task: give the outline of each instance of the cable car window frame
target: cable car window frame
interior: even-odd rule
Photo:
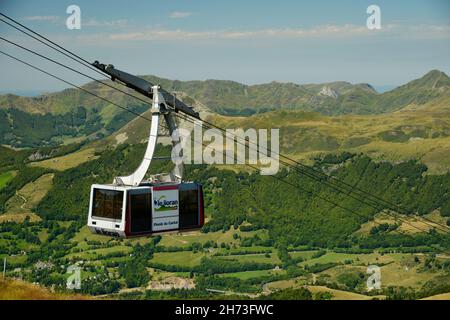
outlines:
[[[122,190],[105,189],[99,188],[94,188],[93,192],[92,211],[92,218],[96,219],[112,221],[121,221],[123,214],[123,207],[125,192]],[[114,193],[111,200],[106,200],[110,203],[106,203],[105,198],[105,193]],[[106,215],[104,213],[106,204],[108,205],[108,210],[111,210],[112,214]],[[102,202],[101,207],[101,215],[97,215],[99,209],[96,205],[100,201]],[[102,195],[103,197],[99,199],[98,195],[103,191],[104,192]]]

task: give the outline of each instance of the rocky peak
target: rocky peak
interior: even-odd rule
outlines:
[[[324,86],[319,93],[320,94],[328,96],[332,98],[336,99],[339,95],[336,91],[331,88],[327,86]]]

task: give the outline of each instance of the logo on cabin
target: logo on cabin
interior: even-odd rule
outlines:
[[[167,196],[163,195],[153,201],[154,207],[155,212],[168,211],[177,210],[178,208],[178,200],[166,200],[166,197]]]

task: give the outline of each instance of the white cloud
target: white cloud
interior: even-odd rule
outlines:
[[[184,12],[177,11],[170,13],[169,18],[173,18],[177,19],[184,18],[191,16],[193,14],[190,12]]]
[[[365,26],[343,25],[342,26],[332,25],[324,25],[309,29],[294,28],[249,30],[229,30],[207,31],[191,31],[179,29],[151,29],[141,32],[119,33],[110,34],[109,38],[113,40],[130,41],[161,40],[191,40],[196,39],[200,40],[217,39],[228,39],[287,38],[325,37],[327,36],[342,37],[373,34],[373,30],[368,30]]]
[[[91,19],[84,21],[82,19],[82,27],[124,27],[128,26],[128,22],[126,19],[122,19],[110,21],[101,21],[93,19]]]
[[[345,25],[323,25],[310,28],[275,28],[255,30],[228,30],[194,31],[179,29],[147,28],[145,31],[135,31],[115,33],[95,33],[88,35],[79,36],[78,39],[85,44],[94,44],[125,41],[176,41],[185,40],[192,41],[196,40],[207,41],[223,40],[224,41],[241,40],[300,39],[349,39],[359,37],[369,37],[376,36],[403,39],[407,38],[422,39],[427,38],[442,39],[446,39],[450,38],[450,26],[444,25],[422,25],[418,26],[390,24],[388,25],[383,25],[381,30],[370,30],[365,26],[360,26],[347,24]]]
[[[124,19],[121,19],[109,21],[102,21],[94,19],[85,19],[84,20],[82,16],[81,25],[83,27],[111,27],[123,28],[128,26],[128,20]],[[23,18],[23,20],[30,21],[35,21],[46,22],[57,23],[62,22],[68,17],[64,16],[63,17],[55,16],[28,16]]]
[[[43,21],[56,22],[61,19],[61,17],[55,16],[29,16],[22,18],[27,21]]]

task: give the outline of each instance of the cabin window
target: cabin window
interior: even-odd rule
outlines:
[[[197,227],[199,224],[199,213],[198,192],[197,188],[192,190],[179,190],[179,200],[180,204],[179,209],[179,224],[180,228],[184,228],[185,229]]]
[[[147,193],[133,194],[130,195],[131,207],[131,232],[136,233],[151,232],[151,212],[152,196],[150,190]]]
[[[123,191],[112,190],[100,189],[94,189],[94,195],[92,212],[92,216],[98,218],[104,218],[117,220],[121,220],[122,216],[123,196]]]

